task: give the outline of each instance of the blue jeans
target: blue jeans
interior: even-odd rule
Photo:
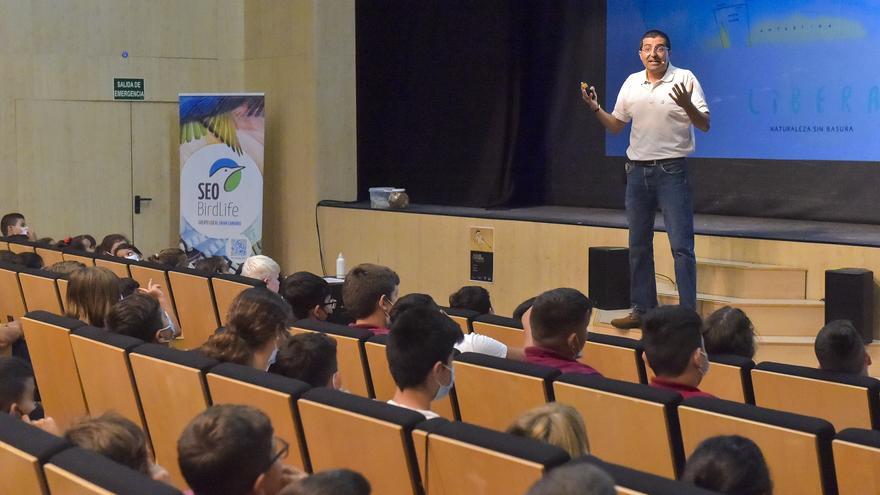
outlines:
[[[694,227],[692,197],[686,160],[682,158],[677,160],[668,160],[653,166],[642,166],[626,162],[627,182],[625,202],[629,231],[631,299],[634,313],[643,313],[657,306],[657,294],[653,253],[653,233],[655,214],[658,206],[662,212],[674,260],[675,277],[681,305],[696,310],[696,261],[694,251]]]

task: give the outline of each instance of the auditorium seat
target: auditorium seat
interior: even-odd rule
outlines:
[[[583,351],[583,356],[580,361],[592,367],[608,378],[636,383],[647,383],[645,367],[642,357],[643,350],[640,342],[634,339],[590,332],[587,337],[587,342]]]
[[[396,385],[390,372],[386,352],[387,335],[374,335],[364,343],[364,347],[374,393],[373,398],[383,402],[392,399],[396,391]],[[432,410],[446,419],[455,420],[458,416],[454,387],[446,397],[432,403]],[[343,386],[346,386],[343,379]]]
[[[175,304],[185,346],[190,349],[198,348],[213,334],[220,325],[214,302],[214,297],[210,282],[210,278],[195,270],[180,268],[167,270],[169,281],[174,297]]]
[[[642,471],[672,479],[678,476],[683,465],[683,454],[676,406],[681,402],[681,396],[674,392],[658,389],[645,385],[609,379],[594,375],[564,374],[554,382],[556,401],[574,406],[584,419],[590,445],[590,452],[604,460]]]
[[[442,307],[443,311],[460,326],[461,330],[465,334],[472,332],[472,323],[474,319],[481,315],[481,313],[472,310],[455,308]],[[518,347],[522,347],[522,343],[515,346]]]
[[[49,489],[52,494],[73,495],[105,495],[115,493],[129,495],[181,495],[180,491],[166,484],[152,479],[148,476],[111,460],[91,451],[77,447],[73,447],[61,451],[50,458],[45,468]]]
[[[614,481],[619,495],[706,495],[715,494],[716,492],[703,489],[685,482],[672,480],[622,466],[606,462],[596,457],[588,455],[572,460],[569,464],[575,465],[590,464],[600,468],[610,475]]]
[[[214,360],[195,352],[187,352],[157,344],[148,343],[133,349],[130,355],[132,369],[157,462],[168,470],[176,487],[181,488],[185,486],[177,461],[177,440],[187,424],[211,404],[205,376],[207,371],[218,363]]]
[[[704,377],[699,386],[700,390],[711,394],[719,398],[743,403],[754,404],[754,395],[752,385],[751,372],[755,365],[752,360],[741,356],[721,354],[709,355],[711,365],[710,370]]]
[[[77,261],[84,264],[87,267],[95,265],[94,254],[83,251],[70,248],[63,248],[62,251],[62,256],[64,260],[69,261]]]
[[[568,461],[569,455],[560,448],[534,439],[516,436],[466,423],[452,422],[438,418],[419,424],[412,434],[419,470],[425,493],[436,495],[448,495],[471,494],[494,495],[522,494],[549,470]]]
[[[60,299],[63,312],[66,312],[67,308],[67,291],[69,282],[67,274],[56,279],[56,283],[58,288],[59,294]]]
[[[64,430],[75,420],[89,414],[70,341],[70,332],[85,324],[79,320],[58,316],[42,311],[34,311],[26,314],[22,319],[22,326],[30,355],[46,415],[54,418],[60,429]]]
[[[461,420],[476,425],[503,431],[507,429],[519,415],[528,410],[553,400],[552,380],[561,374],[558,369],[540,365],[475,353],[467,352],[455,357],[455,381],[456,395]]]
[[[821,419],[713,398],[692,398],[684,401],[678,408],[683,443],[686,455],[690,455],[703,440],[717,435],[741,435],[754,441],[762,451],[772,475],[775,494],[831,495],[836,493],[836,488],[831,443],[834,436],[834,427],[828,422]]]
[[[297,401],[310,387],[304,382],[245,366],[232,363],[222,363],[211,369],[207,376],[208,387],[213,404],[248,404],[261,410],[269,417],[274,428],[275,435],[285,440],[290,446],[289,454],[284,463],[310,472],[307,449],[303,435]]]
[[[10,241],[8,244],[8,249],[13,252],[17,254],[24,253],[35,253],[35,243],[27,241]]]
[[[495,339],[503,343],[509,347],[514,347],[523,348],[525,341],[523,328],[520,321],[510,318],[494,315],[487,314],[476,317],[472,322],[472,331]]]
[[[148,287],[150,282],[160,285],[161,289],[171,303],[175,314],[174,315],[177,319],[177,311],[175,307],[175,300],[167,272],[167,267],[160,264],[143,261],[133,262],[129,264],[129,270],[132,278],[138,282],[140,286],[144,288]]]
[[[880,493],[880,431],[859,429],[846,429],[838,433],[832,444],[839,495],[859,495],[871,493]]]
[[[373,334],[369,330],[311,319],[303,319],[294,323],[290,330],[294,334],[308,331],[325,333],[335,339],[337,343],[337,357],[340,376],[346,389],[363,397],[375,397],[371,380],[364,344]]]
[[[312,467],[315,472],[331,469],[348,468],[363,474],[372,485],[372,494],[417,494],[421,493],[411,434],[414,427],[426,419],[418,412],[350,394],[325,388],[315,388],[306,392],[298,403]]]
[[[831,422],[838,431],[847,428],[880,428],[880,418],[878,409],[880,398],[880,381],[874,378],[849,374],[830,372],[813,368],[770,362],[762,362],[751,371],[756,405],[825,419]]]
[[[129,264],[129,260],[113,256],[105,255],[96,255],[94,259],[95,266],[107,268],[114,272],[119,278],[126,278],[130,277]]]
[[[57,279],[61,278],[61,275],[37,269],[21,268],[19,272],[19,280],[25,302],[26,310],[33,311],[41,310],[60,315],[64,312],[57,285]]]
[[[211,281],[215,302],[221,325],[225,326],[227,314],[232,302],[239,293],[249,288],[256,287],[265,287],[265,283],[259,280],[253,278],[236,275],[225,274],[211,276]]]
[[[0,413],[0,494],[48,494],[43,466],[50,457],[64,449],[69,448],[70,444],[65,440],[26,423],[11,414]]]
[[[0,262],[0,309],[2,322],[12,321],[14,319],[19,319],[26,313],[25,304],[18,277],[18,272],[22,267],[13,264]]]
[[[35,249],[35,253],[41,257],[44,263],[44,267],[49,267],[59,262],[64,261],[62,250],[58,248],[42,246],[37,246]]]
[[[133,380],[129,355],[130,351],[145,343],[139,339],[110,332],[106,330],[90,326],[81,326],[73,330],[70,341],[82,387],[91,416],[97,416],[109,411],[114,411],[146,429],[143,413],[137,389]]]

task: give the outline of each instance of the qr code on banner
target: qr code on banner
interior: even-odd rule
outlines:
[[[243,258],[247,257],[247,246],[248,244],[247,239],[230,239],[229,258]]]

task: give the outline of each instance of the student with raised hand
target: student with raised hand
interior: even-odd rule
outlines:
[[[351,326],[369,330],[376,335],[389,334],[390,312],[398,297],[400,280],[397,274],[388,267],[372,264],[362,264],[356,266],[349,271],[343,284],[343,300],[345,307],[356,320]]]
[[[270,419],[262,412],[254,407],[243,405],[213,405],[197,416],[187,425],[179,439],[177,446],[179,468],[194,495],[276,495],[284,488],[301,480],[306,475],[281,462],[287,457],[290,446],[283,440],[275,436]]]
[[[338,372],[337,343],[333,338],[325,334],[314,332],[307,332],[289,337],[279,348],[275,362],[269,371],[291,378],[297,379],[307,383],[313,387],[325,387],[341,390],[342,386],[341,378]]]
[[[107,317],[107,329],[112,332],[136,338],[149,343],[169,344],[174,339],[174,329],[157,299],[146,294],[135,294],[123,299],[114,305]]]
[[[643,328],[642,341],[645,359],[656,375],[650,382],[651,387],[669,390],[679,393],[685,399],[693,397],[714,397],[698,388],[710,365],[701,334],[702,324],[701,318],[694,310],[680,306],[662,306],[648,312],[643,319]]]
[[[835,320],[826,324],[817,334],[814,344],[815,353],[821,370],[857,375],[868,376],[868,367],[872,364],[872,360],[859,333],[849,320]]]
[[[544,292],[535,299],[529,318],[533,345],[525,349],[526,362],[557,368],[564,373],[599,374],[594,368],[578,361],[587,340],[587,330],[592,310],[592,302],[578,290],[571,288],[559,288]]]
[[[280,277],[281,267],[271,258],[264,255],[256,255],[247,258],[242,265],[241,272],[242,276],[256,279],[265,283],[267,288],[273,292],[278,293],[280,286]]]
[[[157,480],[171,484],[169,472],[154,462],[148,447],[146,435],[142,429],[133,422],[114,412],[108,412],[98,417],[84,418],[72,425],[64,434],[64,438],[77,446],[97,453],[119,464],[123,465]]]
[[[481,314],[494,314],[488,290],[483,287],[477,286],[465,286],[449,296],[449,307],[457,309],[465,309],[477,312]]]
[[[589,444],[585,425],[581,416],[573,407],[557,402],[550,402],[525,412],[519,416],[507,430],[508,433],[518,436],[536,439],[564,449],[572,459],[589,454]]]
[[[576,463],[561,466],[554,469],[545,475],[529,489],[526,495],[613,495],[617,493],[614,480],[605,471],[594,465],[583,463]]]
[[[281,491],[279,495],[371,495],[371,486],[368,480],[361,474],[348,469],[336,469],[334,470],[324,471],[311,475],[297,483],[290,485]]]
[[[681,480],[721,494],[736,495],[773,495],[773,485],[765,459],[759,447],[751,440],[740,435],[711,437],[703,441],[689,457]]]
[[[102,241],[95,250],[95,253],[99,255],[112,256],[119,246],[131,242],[123,234],[107,234],[102,240]]]
[[[263,287],[245,289],[234,299],[229,309],[225,331],[213,335],[198,350],[204,354],[221,362],[231,362],[263,370],[267,370],[275,360],[279,345],[287,336],[287,329],[291,322],[292,317],[289,305],[276,294]]]
[[[31,420],[30,415],[36,410],[37,406],[35,399],[35,380],[33,370],[27,362],[17,357],[0,357],[0,414],[10,414],[20,418],[24,421],[48,432],[56,435],[60,434],[59,429],[52,418],[46,418]]]
[[[109,269],[102,267],[87,267],[70,273],[67,293],[66,316],[80,320],[90,325],[102,328],[106,326],[106,318],[112,308],[121,298],[119,278]]]
[[[703,333],[706,351],[709,355],[724,354],[740,356],[749,359],[753,359],[756,351],[755,330],[751,321],[741,309],[728,306],[724,306],[714,312],[705,319]]]
[[[337,301],[333,299],[329,283],[321,277],[309,272],[301,271],[287,276],[282,282],[279,293],[286,299],[291,306],[294,318],[298,320],[310,318],[315,320],[326,321],[333,313],[337,305]]]
[[[416,307],[401,314],[394,323],[387,339],[386,352],[390,371],[397,388],[393,398],[387,403],[414,410],[422,414],[429,420],[440,416],[431,410],[431,402],[446,397],[454,384],[454,370],[453,365],[454,345],[462,340],[463,336],[459,326],[447,316],[440,312],[427,307]]]

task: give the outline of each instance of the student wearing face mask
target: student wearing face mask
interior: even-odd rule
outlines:
[[[700,391],[698,387],[702,380],[709,370],[709,361],[701,334],[702,324],[700,316],[694,310],[681,306],[663,306],[649,312],[645,317],[642,340],[645,358],[656,376],[650,380],[650,386],[677,392],[685,399],[693,397],[715,397],[710,394]]]
[[[386,352],[390,371],[397,388],[394,397],[387,403],[414,410],[422,414],[429,420],[440,416],[431,409],[431,402],[444,398],[454,385],[454,345],[462,340],[463,336],[459,326],[447,316],[429,307],[416,307],[400,315],[395,321],[387,339]]]
[[[398,297],[400,280],[397,274],[389,268],[384,266],[371,264],[362,264],[352,268],[346,276],[342,291],[344,306],[356,321],[350,326],[369,330],[376,335],[389,334],[390,312]]]
[[[116,257],[128,259],[134,261],[138,261],[142,260],[142,254],[134,245],[127,243],[121,243],[111,254]]]
[[[598,371],[580,361],[582,351],[587,341],[587,330],[593,306],[591,301],[578,290],[570,288],[559,288],[544,292],[536,298],[531,308],[529,319],[533,344],[525,349],[526,362],[557,368],[564,373],[573,373],[599,375]]]
[[[9,213],[0,218],[0,231],[2,231],[2,236],[6,237],[21,236],[26,236],[21,239],[34,241],[36,237],[35,233],[30,230],[26,223],[25,218],[21,213]]]

